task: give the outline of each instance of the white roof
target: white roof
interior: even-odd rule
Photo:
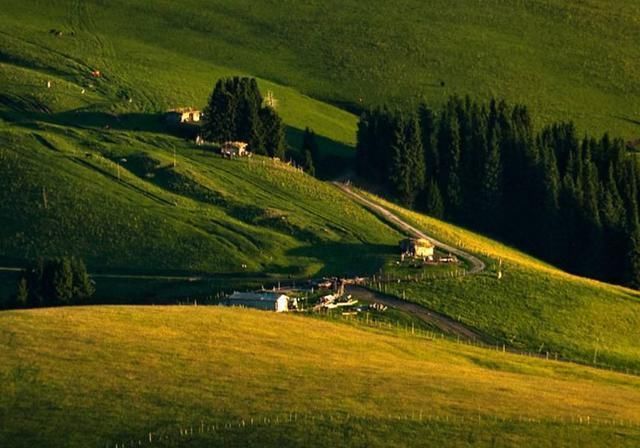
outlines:
[[[230,297],[229,295],[229,300],[243,300],[264,301],[275,302],[283,298],[288,300],[290,298],[288,296],[275,292],[234,292]]]

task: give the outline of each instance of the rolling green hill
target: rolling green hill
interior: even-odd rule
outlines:
[[[624,370],[639,368],[640,348],[636,335],[640,324],[640,295],[637,291],[568,274],[500,243],[466,230],[402,208],[370,194],[369,199],[382,205],[403,219],[433,236],[482,257],[489,267],[479,275],[388,284],[383,287],[385,292],[419,303],[448,315],[484,333],[498,342],[551,357],[556,355],[589,364],[595,363]],[[502,272],[502,278],[498,280],[497,271]],[[392,272],[388,265],[383,271]]]
[[[612,4],[606,0],[572,1],[555,0],[462,2],[405,0],[394,2],[281,1],[253,2],[243,0],[200,2],[194,0],[142,2],[59,1],[50,2],[31,0],[23,2],[4,2],[2,23],[2,59],[23,71],[44,69],[71,83],[79,80],[89,67],[103,70],[109,82],[98,87],[103,95],[121,92],[132,97],[135,110],[160,109],[177,101],[201,104],[217,75],[243,72],[292,87],[312,97],[357,106],[424,98],[437,104],[452,94],[495,95],[531,106],[541,122],[573,118],[582,130],[595,134],[607,130],[626,137],[638,136],[640,113],[637,105],[640,65],[636,56],[636,43],[640,38],[637,23],[640,7],[634,0],[620,0]],[[311,124],[319,133],[349,143],[353,121],[330,119],[333,112],[326,108],[296,107],[311,101],[298,98],[294,91],[269,84],[283,100],[283,113],[289,124],[298,128]],[[49,34],[50,28],[65,32],[59,39]],[[41,55],[43,48],[54,53]],[[40,54],[34,66],[32,57]]]
[[[263,273],[299,277],[333,273],[364,274],[375,272],[389,258],[400,235],[332,187],[268,159],[228,161],[165,133],[159,114],[171,106],[203,105],[217,77],[238,74],[260,75],[260,88],[273,91],[295,147],[300,129],[310,125],[320,136],[324,154],[348,155],[354,139],[356,116],[310,97],[364,105],[412,96],[416,91],[435,103],[452,93],[497,94],[533,105],[543,119],[574,118],[593,131],[609,127],[625,135],[634,134],[634,125],[614,117],[621,109],[633,115],[638,63],[630,54],[636,5],[620,1],[615,8],[602,2],[481,2],[463,5],[435,1],[427,7],[416,1],[335,6],[330,3],[270,2],[252,5],[242,2],[214,2],[203,8],[199,2],[52,2],[29,1],[4,5],[0,38],[0,159],[3,165],[0,180],[0,253],[5,264],[18,264],[37,257],[72,253],[84,257],[92,270],[146,273],[169,272],[201,272],[244,276]],[[597,352],[610,364],[628,366],[637,358],[637,345],[631,335],[638,324],[637,298],[631,292],[581,280],[553,271],[507,262],[505,282],[495,283],[484,277],[421,286],[409,292],[410,299],[424,302],[489,334],[498,341],[533,350],[559,352],[573,359],[589,360]],[[485,241],[482,247],[493,263],[500,257],[497,242]],[[428,221],[423,225],[455,233],[448,241],[459,245],[460,237],[450,227]],[[91,78],[91,70],[101,70],[102,78]]]
[[[160,446],[280,446],[307,444],[318,446],[504,446],[559,447],[582,446],[636,446],[640,439],[640,415],[636,404],[640,399],[640,381],[635,377],[561,363],[483,350],[464,345],[342,324],[248,310],[202,307],[95,307],[1,312],[0,316],[0,421],[0,445],[21,446],[75,447],[129,445]],[[160,437],[171,436],[171,440],[160,443]],[[180,430],[189,430],[189,436],[180,436]],[[150,431],[155,442],[147,444]]]
[[[23,262],[42,256],[77,254],[83,256],[93,269],[141,272],[178,271],[220,273],[275,273],[301,276],[377,269],[385,256],[393,251],[399,235],[328,184],[322,183],[284,163],[261,157],[239,160],[225,160],[211,150],[191,146],[180,139],[156,134],[94,131],[39,123],[36,130],[13,127],[0,131],[0,156],[5,175],[0,177],[2,233],[0,250],[5,260]],[[364,254],[372,255],[355,265],[355,259]]]

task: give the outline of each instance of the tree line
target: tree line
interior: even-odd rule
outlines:
[[[604,135],[600,138],[580,137],[573,123],[558,122],[536,131],[527,107],[522,105],[510,106],[504,101],[492,100],[487,103],[452,97],[437,112],[425,104],[407,113],[383,107],[363,113],[358,124],[356,166],[360,176],[368,181],[385,187],[404,205],[495,236],[575,273],[640,288],[640,231],[638,206],[640,195],[637,161],[627,153],[624,141]]]
[[[85,264],[81,259],[74,257],[62,257],[50,259],[40,259],[32,266],[24,271],[17,284],[17,291],[14,298],[14,303],[10,304],[13,308],[27,308],[79,304],[83,303],[92,297],[95,291],[93,283],[89,277]]]

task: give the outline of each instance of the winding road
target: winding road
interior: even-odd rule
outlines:
[[[427,308],[421,305],[403,300],[369,289],[354,285],[348,287],[348,291],[356,294],[366,300],[383,304],[406,312],[427,323],[440,329],[443,333],[469,340],[489,342],[488,338],[472,328],[466,326],[445,315]],[[479,258],[469,253],[433,238],[414,226],[408,223],[387,209],[351,189],[349,185],[341,182],[334,182],[335,186],[376,215],[394,227],[412,236],[429,240],[440,250],[453,254],[469,263],[470,267],[466,275],[478,274],[486,269],[486,264]],[[170,276],[111,274],[91,274],[95,278],[146,279],[184,280],[189,281],[203,280],[201,276],[182,276],[178,275]],[[0,271],[19,272],[24,268],[10,267],[0,267]]]
[[[411,235],[428,240],[438,248],[444,251],[455,255],[467,261],[472,266],[466,274],[478,274],[486,269],[486,265],[482,260],[475,256],[458,248],[442,242],[426,234],[422,231],[398,217],[387,209],[352,190],[348,184],[338,182],[334,182],[335,185],[352,198],[393,226]]]
[[[488,338],[477,331],[458,322],[449,317],[418,304],[399,299],[382,293],[358,286],[350,286],[348,290],[367,300],[377,302],[406,312],[431,325],[435,326],[447,334],[475,341],[490,342]],[[414,226],[408,223],[387,209],[351,189],[349,185],[341,182],[333,183],[346,194],[388,223],[406,233],[413,236],[426,239],[433,243],[439,249],[453,254],[462,259],[466,260],[470,265],[467,275],[478,274],[486,269],[486,264],[479,258],[469,253],[433,238]]]

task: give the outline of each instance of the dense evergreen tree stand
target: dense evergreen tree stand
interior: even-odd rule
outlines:
[[[26,270],[18,282],[17,289],[13,306],[17,308],[81,304],[93,296],[95,289],[87,272],[86,266],[82,260],[75,257],[62,257],[48,260],[40,259],[30,268]]]
[[[557,123],[536,132],[526,106],[509,107],[504,101],[492,100],[486,104],[452,96],[437,114],[424,103],[408,115],[380,107],[363,113],[358,124],[356,166],[360,176],[370,182],[383,186],[403,204],[501,238],[572,272],[640,288],[640,231],[638,205],[640,194],[637,163],[627,154],[624,142],[605,135],[598,139],[578,136],[573,123]]]
[[[285,153],[285,132],[283,123],[281,119],[273,108],[265,104],[255,79],[244,77],[232,77],[218,80],[210,97],[204,112],[205,117],[202,128],[204,138],[210,141],[221,143],[228,141],[241,141],[249,144],[249,150],[256,153],[284,159]]]

